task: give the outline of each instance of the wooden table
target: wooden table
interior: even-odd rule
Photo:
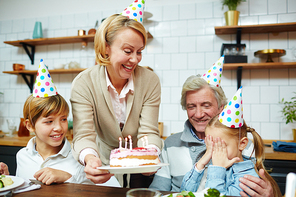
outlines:
[[[126,197],[126,192],[131,189],[127,188],[123,188],[111,187],[92,185],[79,184],[69,183],[63,183],[65,184],[60,184],[45,186],[47,185],[42,185],[40,189],[16,194],[13,195],[13,197],[45,197],[51,196],[60,197],[85,197],[83,196],[90,197],[96,196],[103,197]],[[165,195],[173,192],[171,192],[165,191],[166,192],[160,192]]]

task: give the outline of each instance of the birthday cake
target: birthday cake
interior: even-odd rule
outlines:
[[[148,165],[155,165],[159,163],[161,163],[160,162],[157,151],[153,148],[150,148],[138,147],[133,149],[123,148],[118,148],[111,151],[110,158],[110,166],[113,167],[134,167]]]
[[[122,139],[123,138],[119,137],[119,148],[112,150],[110,156],[110,167],[134,167],[148,165],[155,165],[159,163],[160,163],[159,157],[156,149],[149,147],[148,146],[148,140],[147,136],[145,136],[141,139],[143,143],[143,147],[132,148],[132,139],[131,135],[127,135],[129,136],[125,138],[125,145],[123,149],[122,144]],[[129,149],[128,146],[128,141],[129,143]]]

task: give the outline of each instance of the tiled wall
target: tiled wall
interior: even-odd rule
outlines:
[[[164,136],[182,131],[184,122],[187,118],[186,112],[181,109],[179,102],[182,85],[187,77],[194,74],[202,74],[219,58],[220,50],[222,43],[236,43],[236,35],[215,35],[213,26],[224,26],[224,20],[223,13],[228,9],[222,10],[222,4],[218,1],[202,3],[195,1],[191,4],[167,5],[163,6],[147,7],[147,11],[153,14],[144,24],[154,38],[149,40],[140,65],[149,66],[154,69],[161,81],[162,87],[162,99],[160,111],[160,121],[164,122]],[[94,65],[94,52],[92,43],[88,43],[87,47],[83,49],[80,44],[45,45],[36,47],[35,65],[31,65],[28,57],[23,49],[5,44],[2,41],[31,39],[35,21],[42,21],[44,37],[77,36],[77,29],[83,29],[87,30],[94,27],[95,21],[115,13],[121,12],[121,10],[109,10],[100,12],[65,15],[55,15],[47,17],[0,21],[0,92],[5,93],[0,95],[0,129],[7,131],[6,118],[14,118],[18,125],[22,112],[23,104],[29,94],[29,90],[21,76],[5,74],[1,71],[11,71],[13,63],[21,63],[26,65],[26,69],[36,70],[40,59],[43,58],[51,70],[54,65],[76,61],[80,63],[82,67],[86,68]],[[286,125],[282,119],[280,113],[281,107],[278,102],[283,98],[290,99],[296,89],[296,69],[261,69],[259,70],[243,70],[242,80],[243,90],[244,116],[247,123],[255,128],[264,139],[279,139],[288,140],[292,139],[291,125]],[[239,24],[244,25],[255,24],[296,22],[296,0],[248,0],[239,5],[240,17]],[[286,50],[286,55],[280,58],[274,58],[274,61],[282,61],[287,62],[296,61],[293,57],[291,52],[293,47],[296,47],[296,32],[283,32],[275,35],[266,33],[258,34],[242,34],[242,42],[247,45],[246,52],[248,56],[248,62],[254,62],[265,61],[253,56],[255,51],[268,48],[278,48]],[[76,74],[53,74],[53,80],[59,92],[65,99],[69,100],[71,83]],[[229,99],[236,91],[236,71],[223,71],[222,86]]]

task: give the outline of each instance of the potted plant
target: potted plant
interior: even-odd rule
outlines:
[[[296,122],[296,95],[295,96],[291,98],[291,101],[285,101],[284,98],[279,102],[284,105],[284,106],[281,112],[284,117],[284,120],[286,120],[286,124]],[[294,142],[296,142],[296,129],[293,129],[293,134]],[[296,92],[295,93],[294,91],[295,95],[296,93]]]
[[[229,10],[228,11],[224,13],[226,24],[227,26],[231,26],[238,25],[239,14],[240,12],[236,10],[238,5],[242,2],[244,2],[247,0],[222,0],[222,9],[224,9],[224,6],[227,6]]]

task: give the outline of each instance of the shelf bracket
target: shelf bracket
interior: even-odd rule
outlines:
[[[34,77],[34,75],[30,74],[28,74],[20,73],[23,78],[28,86],[30,90],[30,93],[33,93]],[[27,75],[30,79],[28,81]]]
[[[241,28],[237,28],[236,40],[236,44],[241,44],[241,31],[242,29]]]
[[[20,44],[22,45],[25,50],[31,61],[31,65],[34,65],[34,60],[35,50],[35,46],[24,43],[21,42]],[[29,46],[31,49],[31,53],[28,48]]]
[[[241,66],[237,68],[237,88],[238,90],[241,86],[242,72],[242,67]]]
[[[241,86],[242,72],[242,67],[238,67],[237,70],[237,88],[238,90]],[[241,43],[241,30],[242,30],[241,28],[237,28],[236,43],[238,45],[242,44]]]

